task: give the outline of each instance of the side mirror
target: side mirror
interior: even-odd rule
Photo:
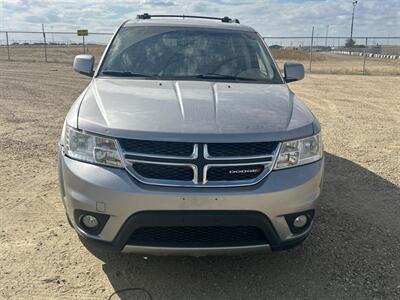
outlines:
[[[74,60],[73,67],[75,71],[83,75],[89,76],[92,77],[94,73],[93,66],[94,68],[94,63],[95,59],[93,55],[81,54],[83,55],[77,55]]]
[[[297,81],[303,79],[305,73],[303,64],[295,63],[285,63],[284,65],[284,69],[285,81],[289,83],[290,82]]]

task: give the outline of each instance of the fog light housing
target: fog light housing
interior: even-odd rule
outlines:
[[[304,215],[300,215],[296,217],[293,222],[293,226],[297,228],[301,228],[305,226],[307,224],[308,220],[307,216]]]
[[[298,213],[289,214],[284,216],[290,230],[293,234],[299,234],[305,232],[310,226],[312,222],[314,215],[314,210],[307,210],[309,211],[297,212]]]
[[[99,223],[96,217],[95,217],[91,215],[84,215],[81,219],[81,221],[84,226],[88,228],[93,229],[97,227]]]
[[[91,211],[79,210],[79,209],[74,211],[74,220],[76,225],[83,231],[89,234],[96,235],[100,234],[107,222],[110,216],[106,214],[102,214],[95,212]]]

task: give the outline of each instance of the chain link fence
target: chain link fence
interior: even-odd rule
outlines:
[[[354,37],[351,43],[348,37],[264,37],[279,65],[282,66],[284,62],[289,60],[303,63],[307,72],[317,73],[340,74],[381,75],[400,75],[400,37]]]
[[[264,37],[280,67],[287,61],[303,63],[307,72],[317,73],[340,74],[383,75],[400,75],[400,37],[353,37],[353,42],[349,43],[348,37]],[[51,32],[0,31],[0,60],[42,62],[71,63],[76,55],[86,53],[94,55],[97,62],[113,33],[101,32],[91,32],[84,38],[77,36],[77,32]]]
[[[102,32],[91,33],[83,38],[78,36],[76,32],[35,32],[13,31],[0,31],[0,60],[39,62],[72,63],[75,56],[79,54],[85,53],[94,55],[98,60],[105,49],[105,47],[113,33],[100,33]]]

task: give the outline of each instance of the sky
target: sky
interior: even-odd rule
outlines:
[[[194,1],[174,0],[81,0],[77,1],[65,0],[0,0],[0,30],[21,30],[40,31],[43,22],[48,30],[61,31],[74,31],[79,28],[84,28],[90,31],[113,32],[124,19],[134,18],[139,13],[147,12],[151,14],[159,13],[188,14],[214,16],[227,16],[240,19],[241,23],[252,26],[264,36],[311,36],[311,28],[315,25],[315,36],[325,36],[328,24],[328,35],[335,36],[349,36],[350,30],[352,7],[352,0],[215,0]],[[355,12],[354,36],[400,36],[400,0],[359,0]]]

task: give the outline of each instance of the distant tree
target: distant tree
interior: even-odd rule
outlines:
[[[345,46],[347,48],[353,48],[355,46],[356,42],[352,39],[348,38],[346,41]]]

